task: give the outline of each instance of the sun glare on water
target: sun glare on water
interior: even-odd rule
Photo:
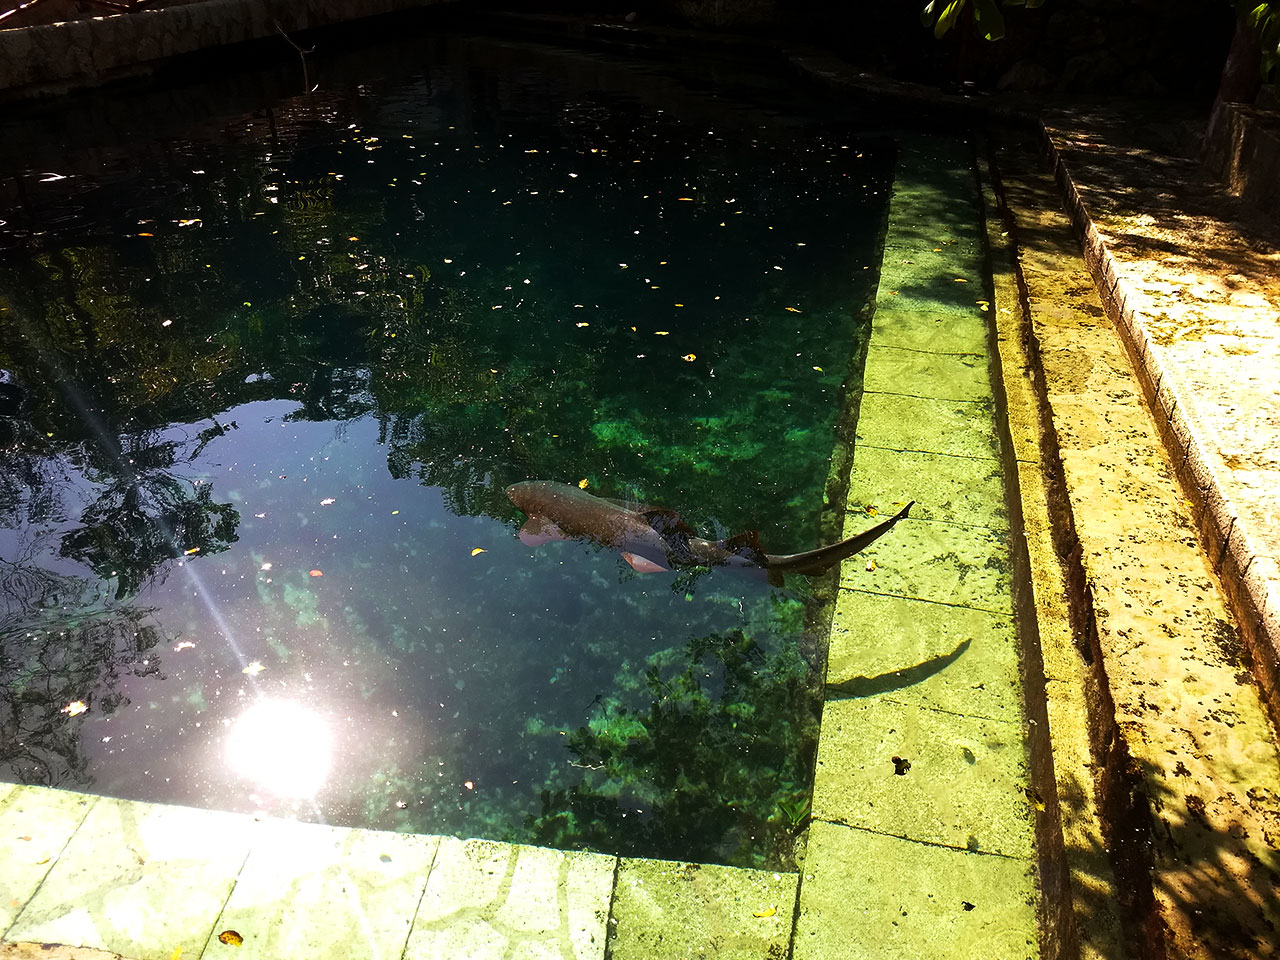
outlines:
[[[232,769],[255,785],[280,797],[298,798],[311,797],[324,785],[331,767],[333,740],[326,721],[311,709],[291,701],[261,700],[249,708],[232,723],[226,746],[226,757]]]

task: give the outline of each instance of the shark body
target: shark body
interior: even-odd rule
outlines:
[[[726,566],[764,569],[773,584],[780,584],[786,572],[815,576],[862,550],[889,531],[901,519],[907,516],[914,500],[894,516],[853,537],[801,553],[778,555],[764,552],[754,530],[713,542],[701,537],[673,510],[600,498],[569,485],[553,481],[527,481],[508,486],[507,495],[528,518],[518,533],[522,542],[533,547],[553,540],[582,539],[616,551],[637,571],[647,573],[689,566]]]

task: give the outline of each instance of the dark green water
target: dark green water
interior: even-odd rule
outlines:
[[[734,864],[786,866],[810,789],[821,639],[806,632],[811,586],[802,578],[774,590],[761,578],[725,569],[637,575],[615,554],[576,541],[525,548],[504,486],[527,477],[585,484],[591,492],[670,506],[707,534],[755,528],[772,553],[813,547],[841,401],[857,365],[858,315],[876,275],[893,143],[797,110],[803,100],[780,83],[725,81],[461,39],[329,62],[312,97],[274,97],[240,113],[188,121],[180,95],[120,144],[76,144],[75,123],[20,133],[43,164],[5,182],[0,244],[0,576],[0,777],[120,796],[277,813],[378,828],[468,835]]]

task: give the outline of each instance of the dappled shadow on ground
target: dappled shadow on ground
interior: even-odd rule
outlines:
[[[1069,849],[1077,922],[1084,941],[1088,939],[1090,922],[1107,912],[1106,889],[1114,875],[1129,957],[1141,958],[1172,956],[1211,956],[1217,958],[1273,957],[1277,941],[1277,906],[1280,902],[1280,852],[1264,862],[1252,857],[1236,837],[1244,829],[1240,823],[1212,824],[1198,818],[1195,792],[1181,793],[1163,787],[1163,772],[1131,763],[1126,771],[1100,768],[1096,796],[1102,811],[1106,846]],[[1096,788],[1068,773],[1059,779],[1063,805],[1081,809],[1085,792]]]
[[[1098,228],[1112,248],[1126,259],[1165,259],[1171,256],[1193,256],[1198,271],[1216,277],[1238,273],[1264,284],[1273,284],[1280,252],[1280,225],[1228,193],[1195,158],[1205,119],[1183,111],[1144,106],[1141,110],[1113,108],[1059,111],[1045,119],[1051,136]]]

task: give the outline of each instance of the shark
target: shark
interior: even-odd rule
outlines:
[[[598,497],[577,487],[555,481],[539,480],[515,483],[505,489],[510,500],[528,517],[519,531],[519,540],[531,548],[555,540],[584,540],[618,552],[631,567],[640,573],[656,573],[689,566],[723,566],[765,570],[771,584],[780,586],[786,573],[816,576],[871,545],[908,514],[915,501],[908,502],[898,513],[854,536],[804,552],[792,554],[771,554],[764,551],[754,530],[718,540],[703,539],[672,509]]]

